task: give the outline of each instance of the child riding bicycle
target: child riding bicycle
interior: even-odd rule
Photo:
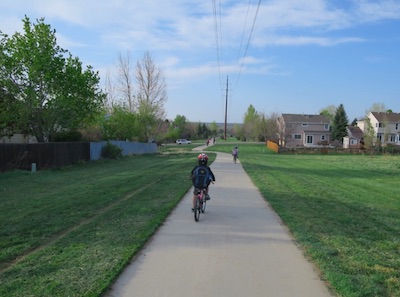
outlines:
[[[193,203],[192,207],[192,211],[195,210],[197,195],[199,189],[206,189],[206,200],[210,200],[210,196],[208,195],[208,191],[209,185],[211,181],[215,181],[215,177],[212,171],[208,165],[207,166],[208,160],[208,156],[204,153],[198,154],[198,164],[192,169],[191,173],[191,177],[194,188],[192,203]]]

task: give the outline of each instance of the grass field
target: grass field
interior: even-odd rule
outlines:
[[[239,157],[246,171],[263,195],[289,228],[307,256],[315,262],[320,269],[324,279],[328,281],[340,296],[400,296],[400,197],[398,190],[400,183],[400,156],[326,155],[278,155],[268,152],[263,145],[259,146],[241,144],[239,148]],[[233,146],[217,146],[209,149],[230,152]]]
[[[20,171],[0,173],[0,296],[99,296],[162,223],[165,218],[190,188],[191,183],[188,177],[192,168],[196,163],[195,155],[182,153],[151,156],[135,156],[119,160],[101,161],[69,167],[59,170],[40,171],[34,174]]]
[[[117,160],[101,161],[64,168],[60,170],[40,171],[34,174],[20,171],[0,173],[0,296],[99,296],[112,282],[123,268],[163,222],[165,218],[190,188],[189,172],[196,162],[188,147],[170,145],[166,148],[164,154],[149,156],[136,156]],[[242,164],[267,201],[275,210],[289,228],[307,256],[319,267],[322,276],[340,296],[400,296],[400,200],[397,193],[400,182],[400,156],[314,155],[277,155],[269,152],[264,145],[239,144],[239,157]],[[220,145],[207,148],[211,150],[230,152],[233,144]]]

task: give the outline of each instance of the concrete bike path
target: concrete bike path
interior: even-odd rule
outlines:
[[[147,245],[121,275],[105,296],[110,297],[134,296],[139,297],[208,297],[219,296],[241,297],[245,296],[256,297],[316,297],[333,296],[321,280],[311,264],[307,261],[278,217],[268,205],[243,169],[240,163],[234,164],[230,154],[219,153],[211,167],[216,177],[216,183],[210,186],[211,199],[207,204],[206,213],[201,215],[199,222],[195,223],[191,209],[192,189],[188,192]]]

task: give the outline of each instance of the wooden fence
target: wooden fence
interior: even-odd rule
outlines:
[[[267,147],[277,153],[279,152],[279,148],[278,144],[275,144],[277,143],[271,141],[267,141]]]

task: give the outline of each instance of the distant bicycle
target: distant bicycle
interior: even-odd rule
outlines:
[[[194,218],[196,222],[198,222],[200,217],[200,214],[205,212],[206,206],[206,189],[197,189],[197,197],[196,204],[194,212]]]
[[[237,155],[233,155],[233,162],[236,163],[237,161]]]

